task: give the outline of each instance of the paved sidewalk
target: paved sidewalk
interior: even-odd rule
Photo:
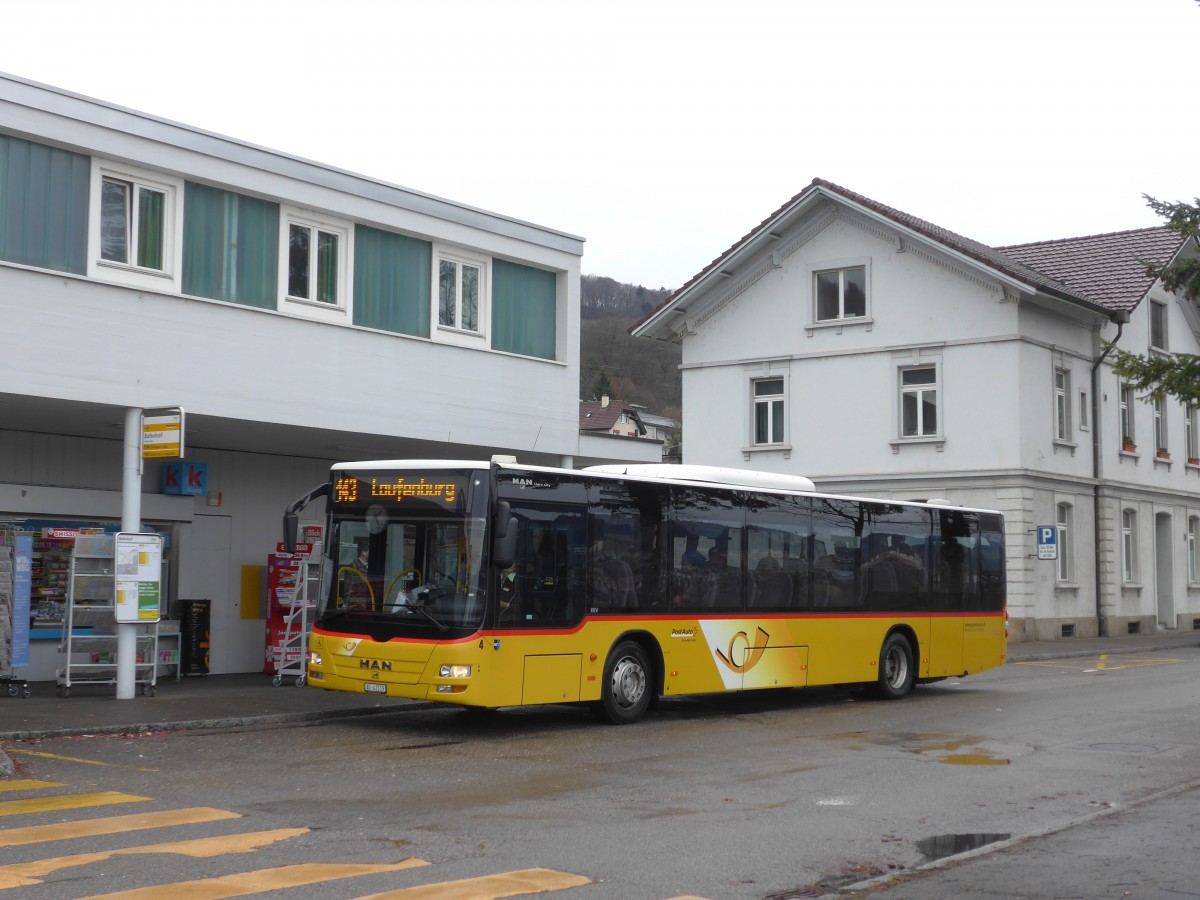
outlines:
[[[128,700],[117,700],[112,685],[73,685],[69,699],[57,695],[54,682],[32,682],[30,698],[7,696],[0,686],[0,741],[7,741],[92,734],[211,728],[304,721],[377,714],[417,705],[416,701],[380,698],[296,686],[291,678],[274,687],[270,674],[241,674],[160,680],[154,697],[138,695]],[[1164,651],[1187,646],[1200,646],[1200,631],[1162,633],[1101,639],[1067,639],[1059,641],[1014,643],[1009,646],[1010,662],[1123,653]],[[0,776],[4,776],[6,761],[0,749]]]

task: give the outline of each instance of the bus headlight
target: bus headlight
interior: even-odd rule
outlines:
[[[439,675],[443,678],[457,678],[462,679],[469,678],[471,673],[471,666],[467,665],[441,665]]]
[[[321,666],[323,663],[323,659],[320,653],[314,651],[310,653],[309,664],[312,666]]]

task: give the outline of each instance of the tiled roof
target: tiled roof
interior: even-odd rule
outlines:
[[[1147,270],[1147,264],[1161,266],[1170,262],[1182,245],[1184,239],[1164,226],[1136,230],[1024,244],[997,248],[1007,256],[1054,277],[1096,303],[1111,308],[1128,310],[1134,308],[1156,280]]]
[[[1129,310],[1137,305],[1155,280],[1146,271],[1146,263],[1166,264],[1184,243],[1179,236],[1163,227],[1078,238],[994,248],[816,177],[807,188],[788,200],[636,324],[631,331],[645,323],[715,269],[724,260],[766,228],[788,209],[817,190],[835,195],[1034,288],[1090,307],[1109,310]]]
[[[627,415],[633,420],[639,433],[644,433],[645,429],[637,410],[619,400],[610,400],[607,406],[598,401],[580,401],[579,414],[579,430],[584,431],[610,431],[622,414]]]

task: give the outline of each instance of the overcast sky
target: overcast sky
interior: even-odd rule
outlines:
[[[0,49],[2,71],[583,237],[583,272],[653,287],[678,287],[817,176],[991,245],[1160,225],[1141,194],[1190,201],[1200,193],[1200,5],[1194,0],[749,0],[430,0],[423,2],[228,0],[34,0],[6,4]]]

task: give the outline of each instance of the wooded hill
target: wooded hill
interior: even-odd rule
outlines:
[[[661,303],[672,291],[666,288],[652,289],[637,285],[619,283],[609,277],[582,275],[581,283],[580,399],[597,399],[603,394],[645,407],[648,413],[679,419],[681,415],[680,345],[630,336],[629,328]]]

